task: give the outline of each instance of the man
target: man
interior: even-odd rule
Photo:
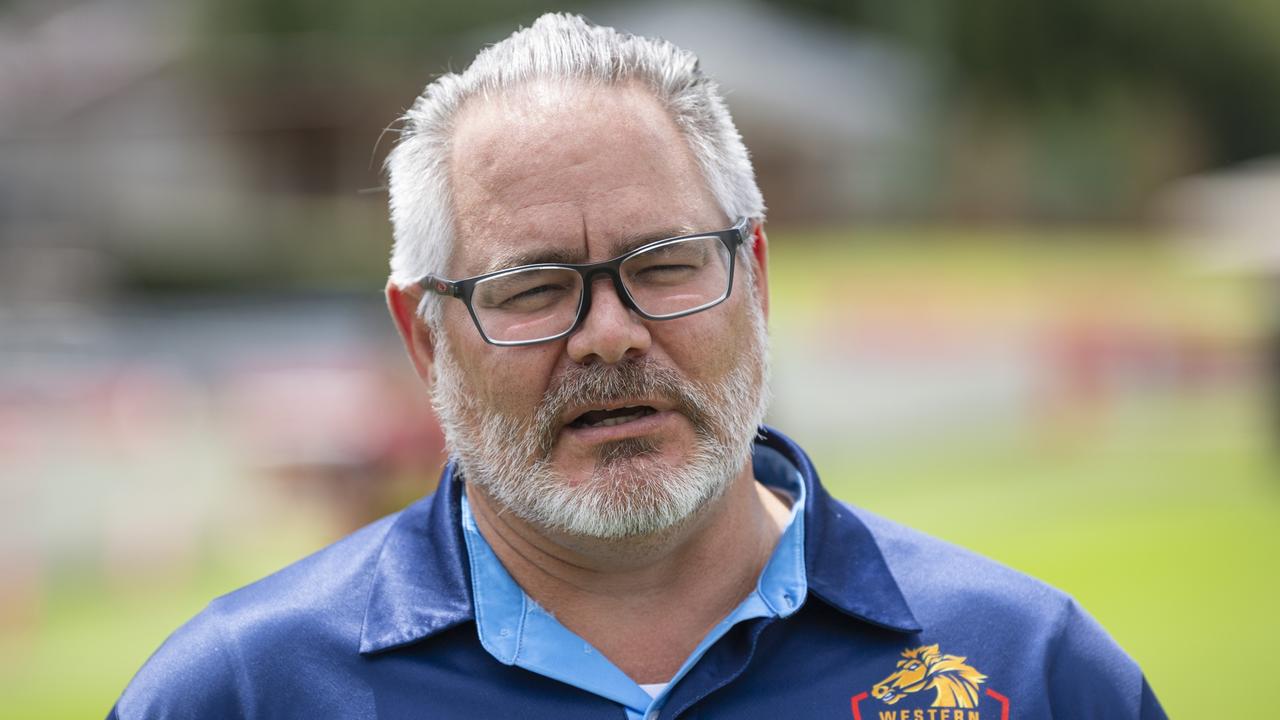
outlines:
[[[959,719],[1164,717],[1138,668],[1070,598],[1027,577],[835,501],[799,447],[761,422],[766,404],[767,246],[763,205],[745,149],[714,86],[687,51],[550,14],[479,55],[467,71],[435,80],[407,114],[403,138],[388,160],[395,243],[387,301],[410,357],[430,390],[453,456],[435,494],[258,583],[219,599],[167,641],[127,688],[112,714],[126,719],[174,717],[867,718]]]

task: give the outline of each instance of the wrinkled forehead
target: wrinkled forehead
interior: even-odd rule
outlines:
[[[555,251],[558,262],[595,260],[628,239],[724,227],[727,221],[711,194],[688,143],[661,102],[642,86],[594,87],[579,83],[536,83],[469,102],[458,115],[449,159],[457,242],[450,272],[465,277],[494,269],[500,258]]]

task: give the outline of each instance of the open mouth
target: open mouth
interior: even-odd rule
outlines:
[[[607,409],[591,410],[583,413],[570,422],[567,426],[573,428],[606,427],[615,426],[630,422],[657,412],[654,408],[646,405],[628,406],[613,409]]]

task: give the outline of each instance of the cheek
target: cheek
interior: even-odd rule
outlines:
[[[496,402],[522,413],[531,414],[546,392],[556,356],[525,349],[508,348],[498,351],[504,356],[484,369],[485,381],[489,387],[490,395]]]
[[[498,347],[484,342],[472,328],[473,340],[467,343],[465,348],[460,347],[458,357],[468,358],[462,362],[471,389],[490,404],[501,410],[523,416],[529,416],[545,394],[557,356],[556,343],[526,347]]]
[[[740,365],[754,329],[747,304],[752,298],[737,295],[739,288],[735,287],[735,293],[723,304],[708,311],[671,322],[673,326],[663,345],[680,367],[684,367],[692,375],[703,380],[719,379]]]

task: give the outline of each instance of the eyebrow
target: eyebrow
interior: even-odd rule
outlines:
[[[486,274],[528,265],[541,264],[571,264],[577,261],[579,255],[577,251],[558,248],[533,248],[535,249],[513,250],[499,253],[489,260],[482,268],[480,274]]]
[[[624,236],[614,242],[611,246],[611,257],[616,257],[649,243],[671,238],[679,237],[696,233],[700,231],[685,225],[664,228],[656,232],[634,233]]]
[[[533,248],[500,252],[485,263],[479,274],[486,274],[528,265],[543,264],[579,264],[584,262],[580,249],[550,248]],[[685,225],[666,228],[655,232],[632,233],[615,240],[610,246],[610,257],[617,257],[651,242],[693,234],[699,232]]]

